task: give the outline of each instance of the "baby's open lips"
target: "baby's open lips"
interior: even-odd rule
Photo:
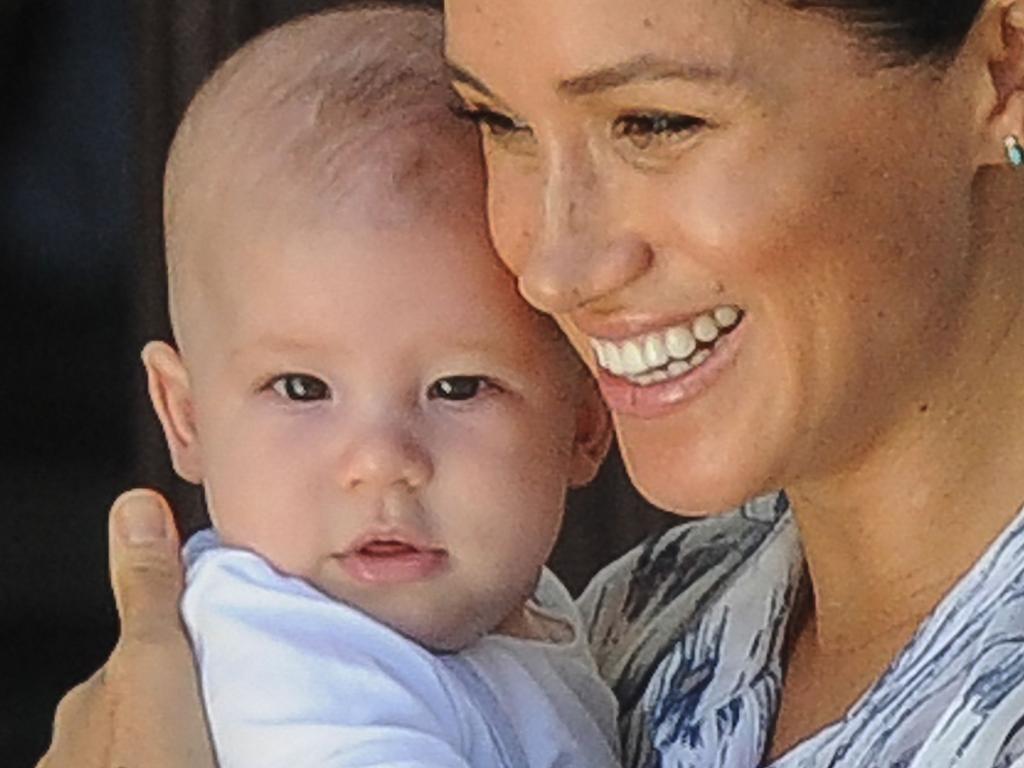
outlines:
[[[446,550],[413,536],[375,533],[363,537],[338,556],[339,565],[355,580],[366,584],[391,585],[422,581],[432,578],[445,571],[448,566],[448,554]]]
[[[421,554],[427,554],[435,556],[442,556],[447,554],[446,550],[421,537],[411,533],[387,532],[372,532],[362,536],[343,552],[341,556],[358,555],[368,557],[378,557],[382,558],[407,556]]]
[[[362,555],[372,557],[389,557],[415,554],[423,552],[424,550],[410,543],[398,540],[374,540],[363,545],[356,551]]]

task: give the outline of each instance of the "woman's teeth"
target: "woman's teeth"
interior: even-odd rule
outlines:
[[[742,319],[742,312],[734,306],[724,305],[697,317],[691,322],[646,335],[618,341],[590,339],[590,343],[596,354],[598,365],[611,373],[643,386],[661,382],[683,375],[704,362],[709,358],[717,342],[735,328]]]

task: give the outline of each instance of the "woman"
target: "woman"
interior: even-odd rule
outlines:
[[[673,532],[600,575],[583,600],[593,619],[592,641],[622,703],[622,732],[630,764],[696,766],[1005,766],[1024,756],[1024,554],[1024,396],[1024,219],[1020,216],[1024,126],[1024,0],[944,0],[934,3],[873,0],[644,0],[624,4],[597,0],[448,0],[448,56],[468,113],[481,124],[490,174],[490,213],[496,243],[530,301],[556,317],[600,380],[634,481],[652,501],[679,511],[740,509]],[[118,695],[140,699],[157,668],[185,687],[187,647],[173,629],[174,542],[125,547],[115,535],[115,583],[165,590],[144,608],[125,591],[126,641],[109,666],[108,682],[85,688],[61,714],[48,768],[69,764],[74,732],[96,733],[118,718],[113,757],[157,767],[200,764],[161,752],[137,759],[130,717],[144,729],[160,712],[186,719],[176,748],[205,749],[194,691],[169,694],[145,718],[116,703]],[[120,574],[129,551],[158,564],[161,585]],[[136,495],[121,510],[164,514]],[[98,749],[93,736],[78,745],[76,766]],[[728,332],[712,332],[705,318],[716,314]]]

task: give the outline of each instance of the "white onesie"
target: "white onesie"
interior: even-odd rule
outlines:
[[[356,609],[324,595],[303,580],[278,573],[254,553],[222,546],[210,530],[195,535],[184,548],[188,582],[181,610],[195,648],[208,718],[221,768],[430,768],[471,766],[485,768],[617,768],[616,704],[613,695],[597,674],[577,610],[566,590],[550,572],[544,572],[535,600],[541,612],[572,628],[572,637],[562,644],[491,635],[456,654],[434,654]]]

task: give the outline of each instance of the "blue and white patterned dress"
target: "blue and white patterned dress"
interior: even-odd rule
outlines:
[[[603,675],[611,682],[621,705],[619,724],[626,768],[756,768],[762,766],[780,699],[786,626],[804,568],[796,524],[782,494],[756,500],[732,514],[685,524],[635,550],[600,573],[580,600],[589,622],[592,646]],[[1020,514],[947,596],[885,673],[841,718],[769,765],[776,768],[1024,768],[1024,513]]]

